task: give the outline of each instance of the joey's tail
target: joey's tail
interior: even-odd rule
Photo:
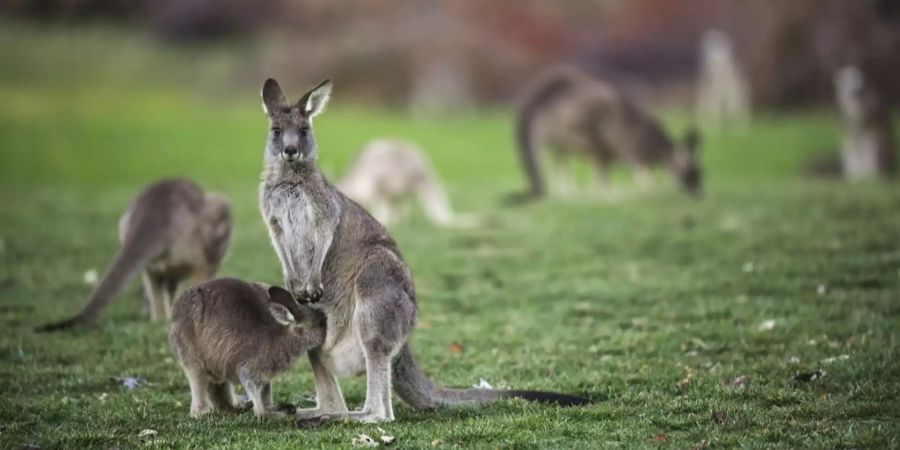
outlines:
[[[412,407],[418,409],[436,409],[443,406],[464,405],[470,405],[474,406],[488,404],[504,398],[519,398],[535,402],[555,404],[562,406],[580,406],[589,404],[589,400],[583,397],[550,392],[518,390],[470,389],[456,389],[441,387],[429,379],[418,367],[407,343],[402,349],[393,364],[393,387],[403,400]]]
[[[144,268],[152,259],[162,253],[165,245],[163,239],[149,239],[146,235],[138,236],[124,242],[106,273],[92,293],[88,303],[79,313],[68,319],[38,327],[35,331],[40,332],[56,331],[70,328],[77,325],[90,323],[96,319],[110,303],[112,299],[124,289],[138,271]]]
[[[543,197],[545,189],[539,165],[535,135],[536,120],[540,115],[545,106],[570,87],[571,81],[563,77],[555,76],[545,81],[537,89],[530,93],[519,109],[516,127],[516,136],[520,159],[527,176],[529,184],[527,196],[533,199]]]

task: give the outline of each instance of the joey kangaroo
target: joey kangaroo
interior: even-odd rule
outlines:
[[[698,196],[702,190],[702,176],[697,157],[699,137],[695,129],[689,130],[682,143],[674,144],[656,119],[640,108],[617,88],[572,68],[559,67],[542,74],[526,93],[517,118],[517,137],[520,156],[529,182],[528,198],[539,198],[545,195],[545,189],[539,165],[538,149],[544,145],[552,154],[559,176],[558,194],[565,196],[572,193],[570,159],[575,156],[585,157],[595,166],[597,174],[597,192],[603,194],[607,188],[607,173],[614,160],[620,160],[630,167],[640,183],[646,186],[652,183],[651,168],[660,165],[667,166],[686,192]]]
[[[322,313],[299,303],[285,290],[279,287],[254,284],[231,278],[222,278],[213,280],[185,291],[178,299],[173,307],[170,343],[188,379],[192,397],[190,415],[198,417],[216,410],[235,408],[232,384],[241,384],[252,402],[254,413],[259,417],[281,417],[285,415],[275,409],[272,397],[272,378],[291,367],[298,356],[314,348],[321,346],[325,337],[325,320]]]
[[[838,70],[834,77],[837,101],[843,115],[845,132],[842,154],[843,171],[847,178],[854,179],[876,176],[889,177],[896,173],[896,146],[890,109],[873,85],[866,78],[863,70],[858,66],[851,65]]]
[[[297,411],[298,427],[334,418],[365,422],[389,421],[394,419],[391,397],[392,388],[411,406],[418,409],[431,409],[446,405],[482,404],[509,397],[571,405],[587,403],[585,398],[545,392],[442,388],[434,383],[418,368],[409,346],[409,338],[414,328],[417,309],[412,276],[394,241],[380,223],[329,183],[317,167],[318,150],[312,129],[312,119],[323,111],[331,93],[331,83],[327,80],[302,96],[297,103],[288,103],[276,81],[269,78],[264,84],[262,94],[269,125],[260,193],[261,213],[282,266],[286,286],[298,299],[307,299],[327,317],[326,338],[322,347],[308,353],[316,382],[317,408]],[[336,379],[364,372],[367,376],[366,399],[362,410],[349,413]]]
[[[337,184],[339,190],[358,203],[371,206],[371,212],[378,221],[387,226],[391,225],[401,218],[405,201],[413,197],[418,197],[423,210],[430,221],[438,226],[472,226],[477,221],[471,216],[454,214],[440,180],[424,152],[416,144],[400,139],[377,139],[366,144],[345,175]]]
[[[87,305],[72,318],[40,327],[36,331],[53,331],[93,322],[139,270],[143,270],[144,291],[149,300],[151,321],[170,317],[171,304],[181,283],[189,279],[195,284],[213,278],[226,253],[232,227],[231,211],[227,199],[219,193],[204,193],[199,186],[187,179],[171,179],[153,183],[135,197],[119,221],[119,234],[121,246],[105,275],[94,290]]]

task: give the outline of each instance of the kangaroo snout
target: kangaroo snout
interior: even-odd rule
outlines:
[[[299,152],[299,151],[297,147],[286,147],[283,149],[283,153],[287,159],[292,159],[298,156]]]

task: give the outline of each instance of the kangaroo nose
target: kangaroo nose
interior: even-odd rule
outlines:
[[[288,156],[289,157],[296,157],[299,152],[297,148],[295,147],[285,147],[283,150],[284,154]]]

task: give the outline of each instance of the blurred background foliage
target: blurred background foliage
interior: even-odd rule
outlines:
[[[560,62],[570,63],[630,86],[639,93],[655,99],[681,101],[689,98],[698,60],[697,41],[703,32],[714,27],[731,35],[738,58],[747,71],[756,108],[800,107],[832,101],[831,75],[836,67],[864,60],[895,102],[900,91],[893,69],[900,66],[900,4],[892,0],[759,0],[743,2],[724,0],[592,0],[565,2],[530,0],[440,1],[436,0],[316,0],[299,2],[282,0],[8,0],[0,4],[0,11],[16,23],[26,21],[64,27],[77,23],[107,23],[138,32],[107,43],[104,29],[88,32],[62,57],[76,59],[59,61],[52,48],[38,48],[15,28],[15,39],[6,25],[4,59],[29,57],[76,78],[86,73],[78,67],[108,64],[112,80],[124,73],[186,82],[177,72],[199,82],[227,87],[255,86],[264,75],[274,75],[304,86],[327,74],[339,80],[344,97],[408,107],[415,111],[441,111],[510,101],[537,69]],[[151,70],[139,63],[161,46],[178,48],[191,62],[188,71],[172,71],[175,60],[155,59]],[[13,70],[3,76],[34,76]],[[39,47],[54,46],[53,40]],[[149,47],[138,42],[153,41]]]

